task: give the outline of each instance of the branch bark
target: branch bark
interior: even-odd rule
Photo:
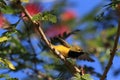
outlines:
[[[59,57],[59,59],[60,59],[64,62],[66,66],[69,70],[69,72],[70,70],[73,75],[76,73],[80,73],[81,72],[79,68],[75,65],[74,65],[67,60],[66,59],[65,57],[56,50],[55,50],[51,44],[46,37],[42,29],[42,25],[40,21],[38,22],[39,21],[34,21],[33,22],[32,17],[22,5],[20,4],[19,6],[25,14],[27,16],[25,17],[29,17],[28,18],[33,24],[33,26],[34,24],[37,29],[39,33],[41,38],[46,44],[53,53]]]
[[[119,38],[120,34],[120,19],[118,21],[118,25],[117,32],[114,44],[113,48],[110,53],[110,58],[106,67],[100,80],[105,80],[106,77],[108,72],[109,71],[111,66],[112,66],[113,61],[117,48]],[[120,14],[117,10],[118,14],[119,18],[120,18]]]

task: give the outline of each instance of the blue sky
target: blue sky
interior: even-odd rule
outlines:
[[[102,1],[100,0],[93,0],[95,1],[87,0],[69,0],[68,4],[71,4],[76,3],[74,4],[78,3],[77,4],[75,7],[71,6],[68,7],[70,7],[80,14],[79,17],[82,18],[83,17],[88,13],[98,4],[100,4],[98,3]],[[24,78],[26,74],[22,71],[18,71],[20,72],[11,72],[10,75],[12,77],[16,77],[20,79]],[[10,15],[5,15],[9,22],[11,23],[15,23],[18,18],[14,16]],[[49,10],[50,6],[51,6],[51,2],[45,2],[43,3],[45,6],[44,5],[45,9]],[[90,5],[87,4],[91,3],[90,4]],[[46,5],[47,3],[47,7]],[[89,64],[89,63],[88,62],[88,64]],[[96,62],[96,64],[97,64],[97,63]],[[99,70],[99,69],[98,68],[98,70]]]
[[[76,3],[76,6],[75,7],[71,6],[72,9],[76,10],[77,13],[79,13],[79,17],[82,18],[86,15],[95,7],[97,6],[95,5],[97,5],[103,1],[104,0],[93,0],[95,1],[89,0],[69,0],[68,4],[72,5],[70,4]],[[25,73],[22,71],[20,71],[16,73],[12,72],[10,73],[11,75],[11,77],[16,77],[20,79],[21,80],[24,76],[25,78]],[[85,64],[87,63],[88,66],[89,64],[94,67],[98,67],[96,69],[96,71],[102,73],[100,66],[99,68],[100,65],[98,60],[96,59],[98,58],[93,58],[97,61],[95,63],[91,63],[87,62]],[[13,16],[6,16],[8,20],[12,23],[15,23],[17,19],[17,17]],[[120,77],[117,77],[115,78],[111,76],[112,72],[111,69],[109,73],[108,72],[108,76],[107,80],[117,80],[119,78],[120,80]],[[120,64],[117,63],[119,63],[118,58],[120,57],[115,57],[114,62],[113,63],[114,67],[115,68],[119,68],[117,67],[116,66],[116,65],[114,65],[115,64],[117,64],[119,66],[120,66]],[[46,6],[45,4],[45,9],[49,9],[50,5],[51,7],[50,3],[52,2],[47,3],[49,2],[45,2],[43,3],[48,5]],[[94,77],[94,80],[100,80],[98,78]],[[82,62],[79,64],[84,65],[84,62],[80,61]],[[55,0],[50,0],[53,1]]]

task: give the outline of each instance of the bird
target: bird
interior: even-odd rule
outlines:
[[[66,58],[70,58],[82,60],[87,61],[94,62],[94,60],[90,57],[88,53],[84,51],[83,50],[80,46],[76,45],[70,45],[64,40],[60,38],[57,38],[60,42],[62,44],[52,45],[54,49],[55,49],[60,53]]]

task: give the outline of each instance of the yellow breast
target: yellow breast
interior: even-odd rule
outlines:
[[[53,47],[58,51],[65,57],[68,57],[68,53],[70,49],[70,48],[67,47],[62,45],[54,45]]]

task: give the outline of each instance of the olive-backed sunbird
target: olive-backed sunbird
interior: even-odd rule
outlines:
[[[58,51],[66,58],[73,58],[82,60],[86,60],[92,62],[93,62],[95,61],[91,58],[90,58],[88,53],[83,51],[84,50],[80,47],[76,45],[71,46],[66,42],[62,39],[60,37],[59,39],[61,43],[60,45],[53,45],[54,48]],[[62,44],[62,45],[61,46],[61,44]]]

